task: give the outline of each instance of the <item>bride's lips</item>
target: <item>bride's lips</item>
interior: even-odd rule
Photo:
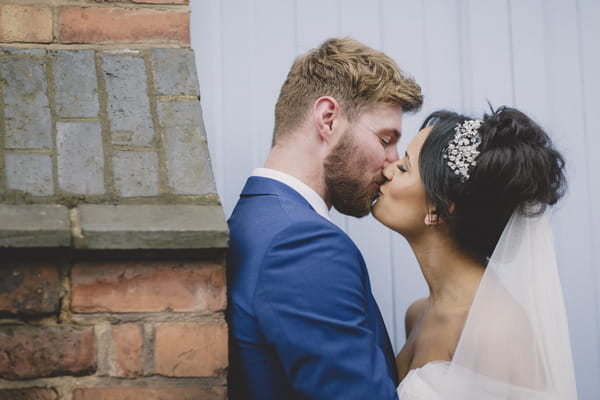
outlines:
[[[371,206],[373,207],[379,200],[379,199],[383,194],[383,192],[381,190],[381,186],[382,185],[378,184],[376,186],[376,192],[372,199],[372,201]]]

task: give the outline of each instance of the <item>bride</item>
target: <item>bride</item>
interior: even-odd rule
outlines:
[[[577,399],[566,316],[555,260],[547,207],[556,203],[564,192],[563,158],[552,146],[550,139],[539,126],[518,110],[502,107],[480,120],[473,120],[451,112],[439,111],[430,115],[408,147],[404,157],[384,170],[386,181],[373,208],[373,215],[381,222],[404,236],[414,252],[429,288],[429,296],[416,301],[408,308],[405,319],[407,339],[397,358],[400,383],[398,394],[401,400],[470,399]]]

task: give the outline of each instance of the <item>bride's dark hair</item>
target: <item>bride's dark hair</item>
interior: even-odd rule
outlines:
[[[475,165],[469,168],[469,178],[461,182],[461,176],[454,173],[443,157],[443,152],[454,137],[456,126],[471,118],[449,111],[437,111],[429,115],[423,123],[422,128],[432,125],[432,130],[423,145],[420,155],[419,168],[428,199],[438,215],[446,221],[453,237],[461,248],[479,258],[484,262],[489,258],[509,218],[516,209],[528,214],[538,214],[543,212],[547,205],[555,204],[565,192],[564,159],[553,146],[550,138],[534,121],[518,110],[504,106],[483,116],[483,122],[477,131],[482,137]]]

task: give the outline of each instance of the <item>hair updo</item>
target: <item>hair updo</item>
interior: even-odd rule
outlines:
[[[469,178],[461,183],[461,177],[453,172],[443,157],[443,152],[454,137],[456,125],[472,119],[450,111],[437,111],[428,116],[421,127],[433,126],[421,149],[419,166],[428,199],[438,215],[447,222],[452,236],[460,247],[485,262],[491,255],[507,222],[515,210],[531,215],[543,213],[547,206],[555,204],[565,192],[564,159],[553,146],[550,138],[535,122],[518,110],[507,107],[500,107],[490,115],[485,114],[481,125],[477,131],[482,136],[475,165],[469,167]]]

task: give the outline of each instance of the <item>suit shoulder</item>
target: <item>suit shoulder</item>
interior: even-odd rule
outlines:
[[[290,244],[295,243],[300,246],[313,244],[319,248],[332,250],[336,249],[354,252],[359,252],[358,247],[345,232],[332,222],[311,211],[307,216],[296,214],[290,216],[287,224],[280,229],[274,237],[274,244],[279,244],[283,243]]]

